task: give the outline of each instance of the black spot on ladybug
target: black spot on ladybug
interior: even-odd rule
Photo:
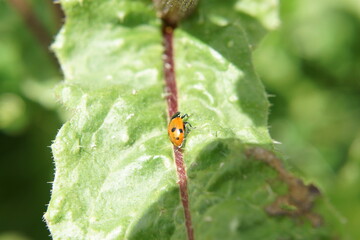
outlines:
[[[179,129],[179,132],[182,133],[183,133],[183,129]]]
[[[171,131],[171,132],[175,132],[176,128],[172,128]]]
[[[176,137],[176,140],[179,140],[179,137]]]

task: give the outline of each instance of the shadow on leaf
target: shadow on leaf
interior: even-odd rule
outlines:
[[[327,236],[322,228],[313,228],[308,224],[300,224],[287,217],[273,217],[266,212],[266,207],[271,205],[280,195],[284,195],[288,191],[287,184],[279,175],[276,169],[261,161],[256,161],[246,155],[248,147],[237,139],[219,139],[205,146],[196,159],[188,168],[188,188],[193,225],[196,239],[314,239],[314,236],[321,238]],[[148,210],[132,229],[128,239],[186,239],[186,233],[182,207],[178,189],[172,189],[158,199]],[[269,146],[255,146],[259,149],[269,148]],[[297,238],[300,233],[303,238]]]

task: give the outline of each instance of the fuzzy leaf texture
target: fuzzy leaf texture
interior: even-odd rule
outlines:
[[[56,169],[51,199],[45,218],[54,239],[172,239],[176,240],[187,239],[182,206],[180,199],[172,147],[167,135],[167,107],[163,92],[161,21],[157,18],[151,0],[61,0],[66,16],[66,23],[57,37],[53,47],[61,63],[65,81],[55,91],[72,116],[60,129],[52,146]],[[276,20],[276,1],[266,0],[252,2],[232,0],[224,1],[202,0],[194,14],[175,31],[175,59],[180,111],[190,115],[189,121],[195,127],[188,136],[184,150],[184,158],[187,169],[190,205],[196,239],[317,239],[325,234],[323,228],[313,229],[309,223],[299,224],[289,217],[280,218],[267,215],[264,208],[273,202],[279,194],[286,192],[286,185],[276,178],[277,173],[263,163],[252,161],[244,155],[244,147],[250,144],[272,149],[272,142],[267,129],[268,102],[263,86],[255,74],[251,60],[251,50]]]

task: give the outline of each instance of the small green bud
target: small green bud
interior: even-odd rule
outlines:
[[[185,17],[192,13],[192,12],[195,8],[198,2],[198,0],[153,0],[158,16],[169,24],[173,25],[177,25],[181,19],[182,20]]]

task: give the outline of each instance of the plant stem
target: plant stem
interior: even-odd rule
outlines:
[[[52,37],[35,13],[32,8],[28,1],[24,0],[8,0],[8,2],[18,13],[23,19],[23,20],[27,26],[33,34],[37,39],[41,46],[50,57],[51,61],[54,62],[55,65],[60,68],[57,60],[54,55],[49,49],[50,46],[52,42]]]
[[[169,24],[164,20],[162,29],[164,49],[163,62],[164,73],[165,79],[165,88],[166,98],[168,106],[168,114],[170,119],[178,110],[178,100],[176,83],[175,72],[174,56],[173,45],[173,35],[175,26]],[[182,149],[174,146],[174,154],[177,172],[180,195],[184,211],[187,234],[189,240],[194,240],[194,234],[192,225],[187,186],[187,177],[183,158],[183,154]]]
[[[170,26],[164,20],[162,30],[163,36],[164,52],[163,57],[163,61],[164,65],[163,66],[166,86],[165,89],[165,93],[167,101],[168,107],[168,113],[170,118],[178,111],[177,90],[176,84],[175,71],[174,59],[173,48],[173,35],[174,27]]]
[[[187,178],[183,157],[182,149],[178,148],[174,146],[175,163],[176,163],[178,178],[179,178],[178,185],[179,183],[180,193],[181,199],[184,211],[186,228],[187,230],[188,239],[190,240],[194,240],[193,226],[192,225],[190,209],[189,204],[189,200],[187,186]]]

